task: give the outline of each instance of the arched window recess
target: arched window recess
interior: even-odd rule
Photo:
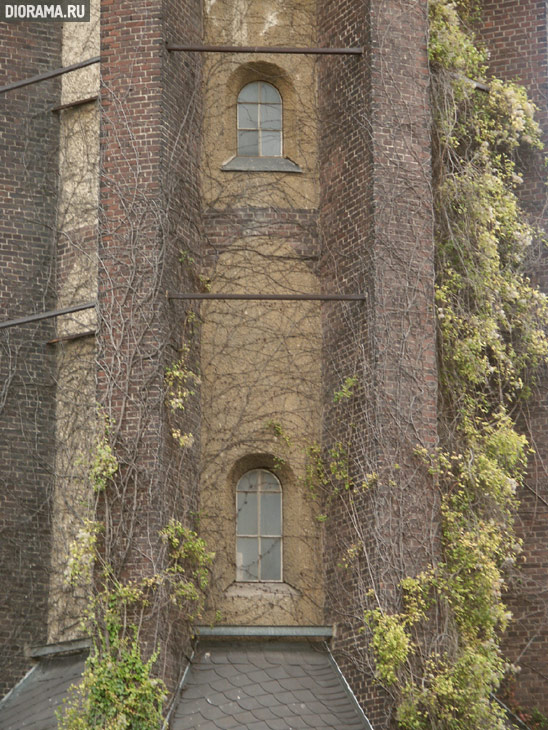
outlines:
[[[236,490],[236,580],[242,582],[282,582],[282,490],[278,478],[271,472],[265,469],[254,469],[244,474],[238,482]]]
[[[223,170],[244,171],[256,171],[301,172],[300,167],[287,158],[283,157],[283,104],[281,94],[273,84],[261,80],[257,80],[246,84],[240,90],[237,100],[237,155],[223,166]]]

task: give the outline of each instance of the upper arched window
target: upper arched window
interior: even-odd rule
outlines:
[[[280,482],[273,473],[264,469],[255,469],[243,475],[237,484],[236,497],[237,501],[236,550],[237,581],[282,581],[282,494]]]
[[[272,85],[263,81],[255,81],[244,86],[239,93],[237,107],[238,157],[282,157],[282,101],[279,91]]]

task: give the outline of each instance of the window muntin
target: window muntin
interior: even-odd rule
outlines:
[[[282,495],[280,482],[275,475],[264,469],[255,469],[244,474],[238,482],[236,493],[237,518],[236,523],[236,560],[237,580],[242,582],[275,581],[282,581]]]
[[[237,112],[238,156],[245,157],[282,157],[282,99],[277,89],[270,84],[262,81],[255,81],[243,87],[238,97]]]

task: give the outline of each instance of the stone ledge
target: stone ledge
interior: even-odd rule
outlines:
[[[298,165],[287,158],[279,157],[242,157],[236,156],[223,165],[220,170],[228,171],[265,172],[279,172],[302,173],[302,169]]]

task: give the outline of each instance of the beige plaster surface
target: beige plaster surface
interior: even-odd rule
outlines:
[[[200,515],[201,532],[216,554],[209,618],[219,609],[222,624],[315,624],[323,621],[322,565],[317,561],[321,551],[321,528],[316,518],[318,506],[304,481],[306,462],[306,446],[319,439],[320,407],[319,399],[321,339],[320,302],[215,301],[202,306],[203,331],[202,348],[202,469]],[[247,470],[261,467],[274,471],[281,481],[283,498],[283,583],[237,583],[235,559],[236,483]],[[285,242],[270,238],[253,237],[240,240],[220,257],[210,286],[214,292],[271,293],[314,292],[319,289],[316,277]]]
[[[95,379],[95,342],[93,336],[55,344],[57,393],[56,402],[56,442],[51,561],[48,621],[48,640],[52,642],[76,638],[81,635],[81,621],[89,596],[89,586],[85,578],[77,585],[69,585],[68,581],[73,541],[81,538],[85,519],[92,514],[92,494],[88,478],[91,456],[96,438]],[[99,137],[99,115],[96,102],[60,111],[59,190],[57,214],[59,251],[63,253],[59,260],[57,308],[95,300],[97,285],[97,255],[89,238],[97,223],[98,209]],[[91,0],[91,23],[66,23],[63,27],[63,65],[69,65],[99,54],[99,0]],[[98,93],[99,89],[99,64],[62,76],[62,104],[87,98]],[[96,311],[91,309],[56,318],[57,338],[96,328]]]
[[[96,102],[61,111],[59,168],[60,176],[58,211],[58,226],[65,234],[81,227],[95,225],[97,220],[99,174],[99,115]]]
[[[90,22],[71,22],[63,24],[62,44],[62,66],[68,66],[100,55],[100,0],[90,0]],[[100,64],[95,64],[88,67],[67,73],[62,78],[61,105],[99,94]]]
[[[204,77],[204,130],[202,184],[205,203],[221,209],[244,205],[313,208],[318,206],[316,96],[315,57],[299,55],[262,54],[205,54]],[[310,0],[288,4],[282,0],[208,0],[204,10],[205,42],[220,45],[315,46],[315,3]],[[221,167],[237,154],[236,101],[241,87],[255,80],[267,81],[276,87],[282,96],[283,110],[283,155],[301,167],[302,173],[248,172],[225,171]]]
[[[55,518],[52,525],[51,569],[48,620],[48,641],[54,642],[76,638],[82,634],[80,624],[89,596],[89,585],[85,578],[76,587],[68,584],[72,543],[80,537],[84,526],[84,519],[92,514],[91,501],[93,497],[89,484],[90,455],[93,449],[96,433],[94,426],[96,420],[95,405],[95,344],[92,338],[56,345],[57,367],[55,485],[52,508]]]

